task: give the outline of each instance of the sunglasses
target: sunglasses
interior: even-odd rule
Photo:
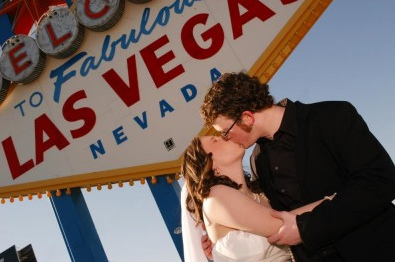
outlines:
[[[229,128],[230,129],[228,129],[225,131],[221,132],[221,136],[223,140],[228,141],[230,138],[230,134],[229,134],[231,130],[240,118],[242,114],[240,114]]]

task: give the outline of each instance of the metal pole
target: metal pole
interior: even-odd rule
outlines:
[[[184,261],[183,246],[181,228],[181,213],[180,198],[181,188],[177,180],[174,180],[174,175],[167,175],[174,181],[170,183],[167,182],[166,176],[160,176],[156,177],[156,182],[154,185],[151,178],[147,180],[153,196],[157,204],[161,214],[173,241],[175,245],[179,255],[182,261]]]
[[[92,219],[80,188],[73,188],[70,195],[67,195],[63,190],[61,196],[57,197],[53,191],[51,199],[50,200],[58,222],[72,262],[104,262],[108,260]]]

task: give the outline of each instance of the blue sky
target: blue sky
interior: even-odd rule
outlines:
[[[275,75],[270,82],[270,90],[277,100],[287,97],[293,101],[312,102],[326,100],[347,100],[354,104],[367,123],[369,127],[395,161],[395,122],[393,118],[392,106],[395,96],[395,36],[393,32],[395,24],[395,0],[334,0],[325,12]],[[181,261],[167,231],[148,186],[137,183],[132,187],[126,185],[122,188],[115,186],[110,190],[104,189],[100,191],[93,189],[91,193],[83,192],[109,261]],[[39,199],[35,198],[31,201],[16,202],[0,205],[0,253],[14,244],[20,249],[31,243],[39,261],[70,261],[69,257],[48,198]]]

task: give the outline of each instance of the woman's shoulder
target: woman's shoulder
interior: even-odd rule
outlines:
[[[240,191],[234,188],[224,185],[216,185],[212,187],[211,186],[210,192],[208,197],[204,199],[203,204],[205,207],[209,207],[213,209],[219,208],[222,207],[226,207],[236,199],[238,199],[243,198],[240,196],[244,196]]]
[[[225,214],[229,215],[229,212],[236,208],[239,204],[239,200],[242,200],[244,195],[236,189],[225,185],[216,185],[211,187],[209,196],[203,200],[203,213],[205,217],[208,221],[215,222],[220,222],[224,220],[224,216]],[[223,225],[222,222],[218,224]]]

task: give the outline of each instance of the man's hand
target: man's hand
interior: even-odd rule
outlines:
[[[296,245],[302,243],[302,242],[298,228],[296,222],[296,215],[293,214],[285,211],[279,212],[281,211],[271,210],[271,215],[276,218],[280,219],[283,221],[283,225],[279,230],[277,233],[275,233],[268,237],[268,241],[269,243],[273,243],[279,245]]]
[[[201,240],[202,246],[204,253],[208,259],[212,261],[213,260],[212,253],[212,243],[207,234],[206,229],[204,224],[202,224],[203,231],[202,234]]]

